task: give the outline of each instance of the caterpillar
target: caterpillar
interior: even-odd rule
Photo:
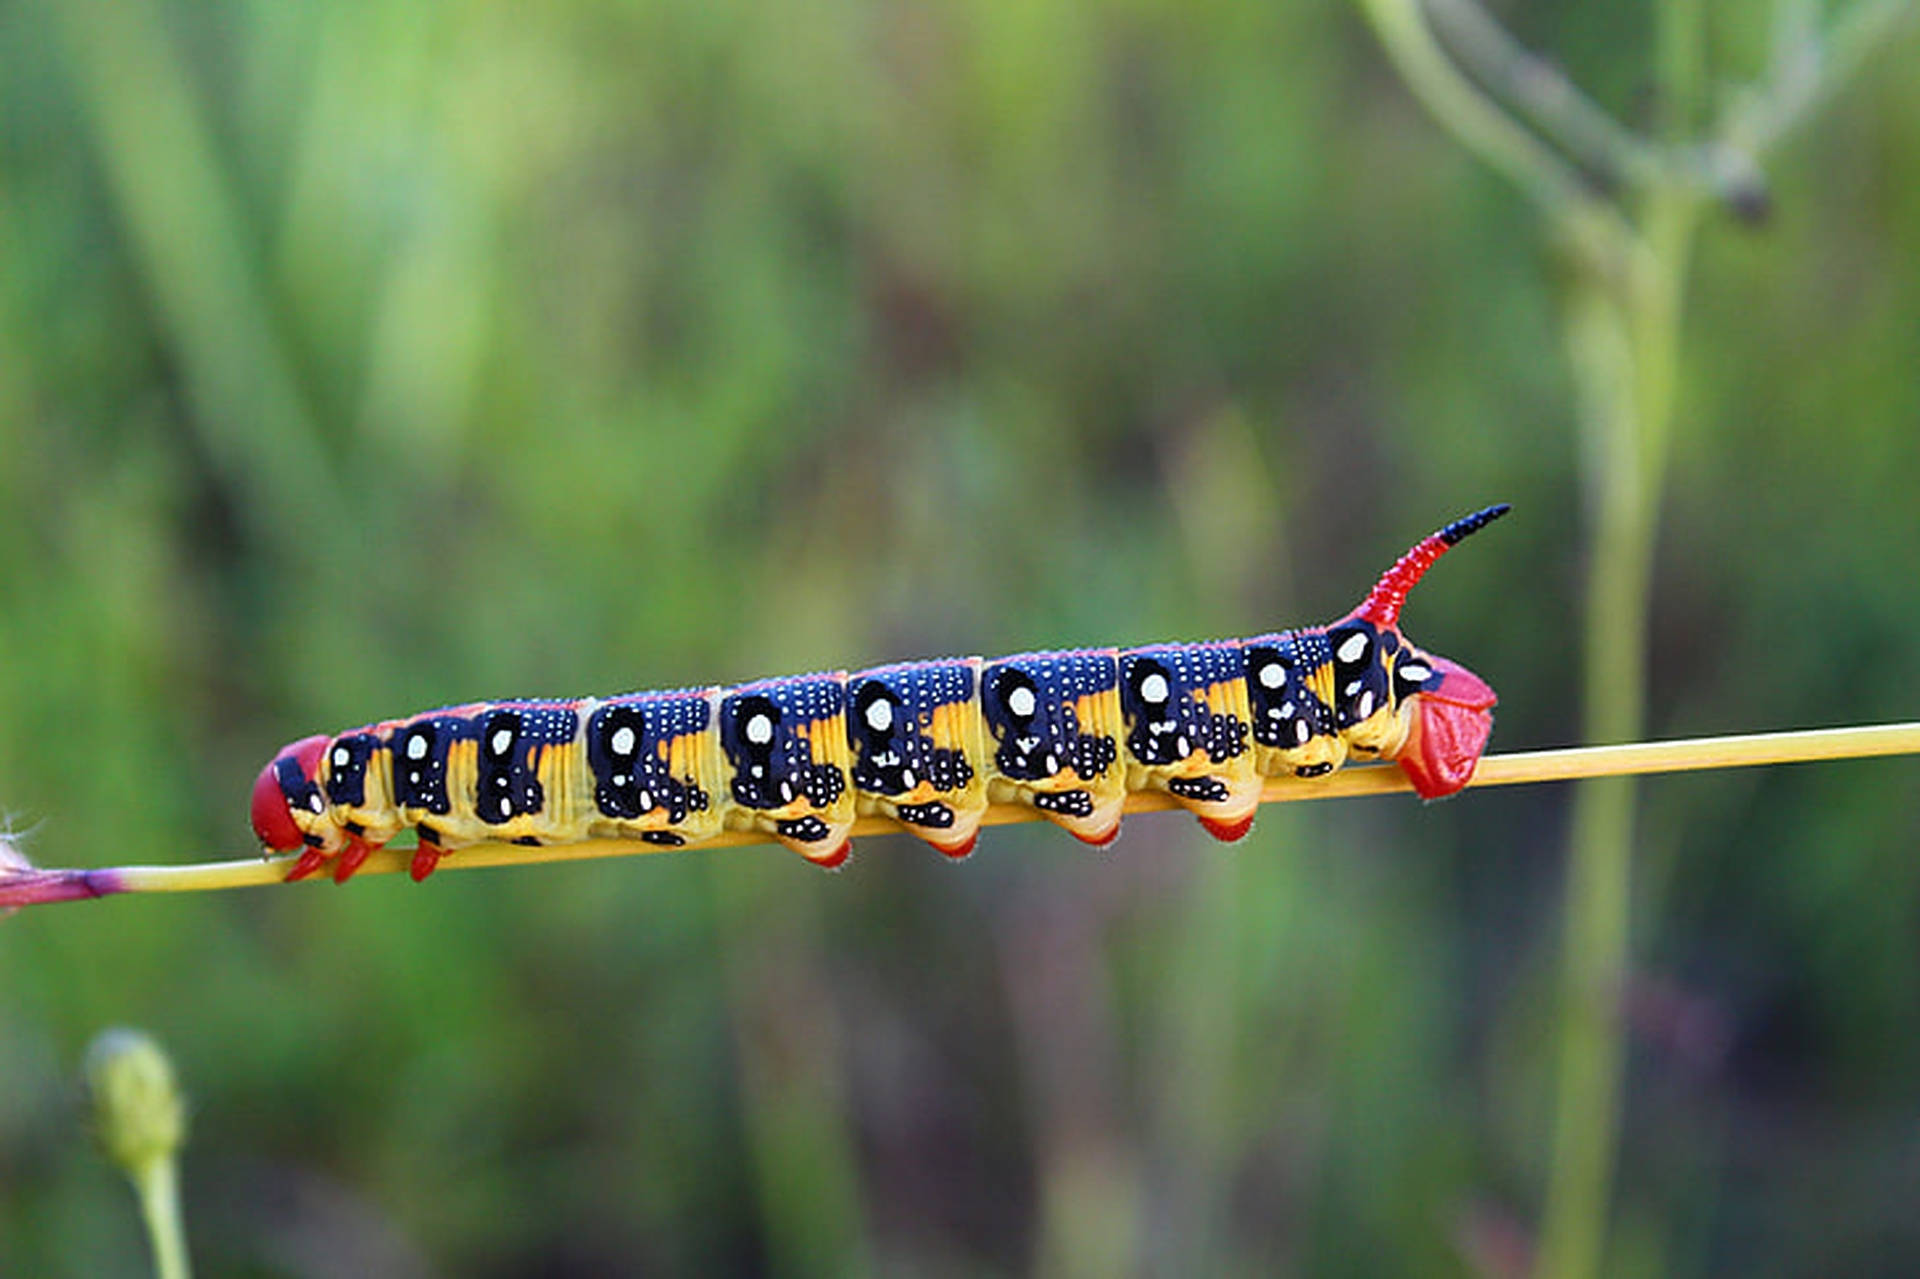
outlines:
[[[1452,522],[1407,550],[1348,615],[1328,625],[1230,640],[943,659],[600,699],[503,701],[449,707],[289,744],[261,771],[252,793],[252,828],[268,852],[301,852],[287,879],[301,879],[328,867],[344,883],[371,853],[410,827],[419,839],[410,872],[423,881],[447,853],[479,843],[565,844],[595,838],[633,839],[665,847],[695,846],[727,829],[761,831],[822,867],[844,863],[857,814],[883,814],[952,859],[969,854],[989,803],[1022,803],[1092,846],[1115,840],[1128,792],[1162,790],[1223,841],[1239,840],[1251,828],[1265,777],[1327,775],[1350,759],[1397,761],[1423,798],[1441,798],[1466,786],[1490,736],[1495,692],[1464,666],[1412,646],[1397,625],[1408,592],[1447,549],[1508,511],[1501,503]]]

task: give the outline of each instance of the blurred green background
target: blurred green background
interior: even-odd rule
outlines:
[[[664,687],[923,655],[1243,634],[1337,616],[1405,545],[1451,516],[1503,499],[1516,513],[1445,561],[1411,601],[1407,630],[1501,689],[1496,750],[1577,742],[1588,473],[1561,332],[1567,267],[1529,203],[1430,122],[1353,9],[1256,3],[984,4],[267,4],[131,1],[0,10],[0,803],[44,866],[244,856],[251,778],[282,741],[455,700]],[[195,1105],[183,1187],[196,1256],[206,1274],[1522,1274],[1550,1180],[1568,787],[1274,809],[1230,852],[1173,816],[1136,818],[1110,855],[1033,827],[991,832],[960,868],[901,838],[866,841],[839,876],[772,849],[35,909],[0,924],[0,1272],[25,1275],[137,1274],[146,1261],[130,1198],[80,1132],[71,1079],[95,1030],[134,1022],[168,1044]],[[1664,778],[1641,792],[1608,1273],[1899,1273],[1920,1262],[1920,771],[1901,760]],[[1911,23],[1768,162],[1774,209],[1759,227],[1709,214],[1698,243],[1651,604],[1649,732],[1669,735],[1920,718],[1920,48]],[[1651,8],[1553,2],[1506,16],[1623,119],[1649,119]],[[1719,4],[1707,29],[1715,95],[1764,66],[1771,7]]]

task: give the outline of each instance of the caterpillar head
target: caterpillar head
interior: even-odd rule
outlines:
[[[1491,710],[1498,699],[1491,688],[1475,674],[1449,659],[1434,657],[1428,659],[1439,681],[1414,695],[1407,740],[1401,750],[1399,764],[1423,799],[1436,799],[1455,793],[1468,783],[1487,744],[1492,726]]]
[[[1454,544],[1509,511],[1503,503],[1456,521],[1412,547],[1379,581],[1349,619],[1367,622],[1401,641],[1393,682],[1395,708],[1405,724],[1405,738],[1393,754],[1422,798],[1435,799],[1455,793],[1467,784],[1489,740],[1496,695],[1487,682],[1452,660],[1417,652],[1398,632],[1398,616],[1409,590],[1432,564]]]
[[[275,852],[287,852],[307,846],[324,846],[328,841],[327,806],[318,782],[318,770],[330,739],[316,735],[287,746],[262,770],[254,785],[251,807],[252,827],[264,847]]]

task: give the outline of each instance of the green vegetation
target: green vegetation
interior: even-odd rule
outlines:
[[[661,687],[928,654],[1234,634],[1336,615],[1410,539],[1476,504],[1512,500],[1515,516],[1441,565],[1409,607],[1408,631],[1501,689],[1497,748],[1914,717],[1920,709],[1920,93],[1910,21],[1793,132],[1737,107],[1827,20],[1807,7],[1533,6],[1512,19],[1612,116],[1661,143],[1740,117],[1772,197],[1764,220],[1740,169],[1649,204],[1645,153],[1618,152],[1604,200],[1656,247],[1678,301],[1634,320],[1596,280],[1593,241],[1438,129],[1358,11],[1330,5],[957,6],[201,6],[122,0],[20,8],[0,33],[0,800],[46,865],[184,861],[246,851],[246,789],[267,754],[290,737],[469,697]],[[1036,829],[998,830],[958,869],[898,840],[868,842],[838,877],[770,849],[29,911],[0,924],[0,1257],[23,1274],[138,1273],[146,1245],[70,1109],[70,1069],[101,1024],[152,1026],[195,1088],[195,1138],[182,1192],[205,1273],[524,1273],[1508,1273],[1555,1220],[1557,1263],[1615,1274],[1890,1271],[1920,1254],[1908,1125],[1920,1052],[1920,795],[1909,760],[1652,780],[1601,840],[1563,787],[1273,811],[1230,853],[1174,817],[1136,819],[1110,856]],[[1598,419],[1650,408],[1625,322],[1670,326],[1659,465],[1623,497]],[[1603,982],[1588,1021],[1562,1022],[1566,945],[1598,907]],[[1592,1104],[1570,1103],[1566,1026],[1592,1039]],[[1612,563],[1624,613],[1592,607]]]
[[[153,1254],[157,1279],[189,1279],[190,1271],[178,1192],[178,1152],[186,1137],[186,1107],[165,1052],[147,1034],[118,1027],[96,1036],[86,1055],[85,1077],[95,1133],[104,1153],[127,1176],[137,1197]]]

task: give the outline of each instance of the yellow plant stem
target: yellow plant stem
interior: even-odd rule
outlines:
[[[1920,721],[1885,725],[1678,740],[1493,755],[1482,760],[1470,785],[1476,788],[1605,777],[1920,753]],[[281,883],[295,858],[284,856],[175,866],[137,866],[90,873],[114,877],[112,892],[193,892]],[[441,871],[522,865],[660,853],[674,850],[636,841],[594,840],[574,844],[540,847],[506,844],[479,845],[451,852],[440,864]],[[1411,790],[1410,783],[1398,766],[1378,765],[1346,769],[1324,779],[1271,778],[1265,785],[1263,803],[1378,795]],[[372,854],[358,875],[403,873],[411,863],[411,849],[389,848]],[[986,813],[985,824],[1000,825],[1041,820],[1034,809],[997,804]],[[1129,797],[1128,813],[1168,811],[1178,806],[1170,796],[1139,792]],[[768,837],[752,832],[727,832],[691,851],[766,843]],[[855,838],[901,832],[890,818],[863,817],[852,830]],[[40,876],[79,872],[33,871]],[[4,896],[6,877],[0,873],[0,896]]]

